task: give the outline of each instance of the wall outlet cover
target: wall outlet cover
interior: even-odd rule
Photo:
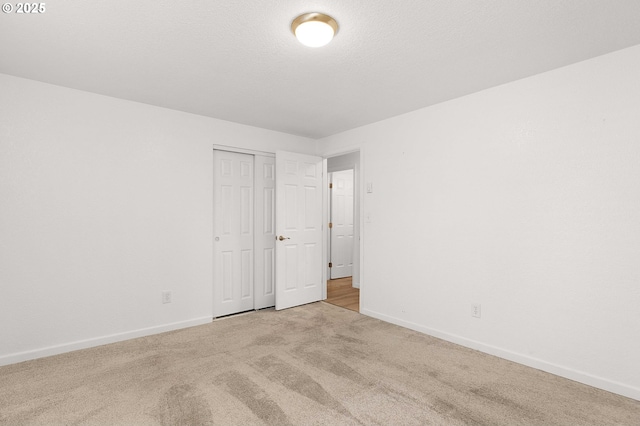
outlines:
[[[481,318],[481,305],[479,304],[472,304],[471,315],[476,318]]]

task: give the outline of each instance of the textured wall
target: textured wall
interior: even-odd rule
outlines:
[[[212,310],[212,144],[232,145],[249,149],[309,151],[314,147],[309,140],[284,134],[6,76],[0,74],[0,285],[0,364],[184,326],[210,321]],[[160,303],[163,289],[173,292],[172,304]]]
[[[640,145],[640,45],[628,49],[430,107],[318,141],[318,148],[324,152],[360,147],[363,153],[363,185],[371,181],[374,191],[364,197],[364,273],[361,284],[362,312],[530,365],[640,399],[640,338]],[[482,304],[481,319],[471,317],[471,304]]]

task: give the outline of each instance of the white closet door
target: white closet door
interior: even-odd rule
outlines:
[[[323,194],[323,166],[322,159],[318,157],[281,151],[276,151],[276,231],[278,238],[276,242],[276,309],[281,309],[321,300],[324,286],[322,282],[323,264],[322,198]]]
[[[254,309],[254,157],[251,155],[214,150],[214,297],[213,316],[217,317]]]
[[[271,157],[256,155],[255,160],[255,209],[256,213],[255,246],[255,310],[275,306],[275,195],[275,158]]]

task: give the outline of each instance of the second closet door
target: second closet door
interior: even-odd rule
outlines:
[[[254,309],[254,159],[253,155],[214,150],[214,263],[214,297],[213,316],[218,317]]]
[[[275,306],[275,272],[274,268],[275,256],[275,158],[255,154],[255,212],[256,216],[255,225],[255,295],[254,300],[256,309]]]

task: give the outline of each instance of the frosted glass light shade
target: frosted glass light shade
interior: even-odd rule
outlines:
[[[334,35],[334,31],[328,24],[317,21],[310,21],[302,24],[297,28],[295,34],[300,43],[309,47],[320,47],[329,43],[332,39]]]
[[[331,41],[338,29],[337,22],[332,18],[326,15],[318,13],[307,13],[296,18],[292,24],[292,31],[296,36],[300,43],[309,47],[320,47],[326,45]]]

